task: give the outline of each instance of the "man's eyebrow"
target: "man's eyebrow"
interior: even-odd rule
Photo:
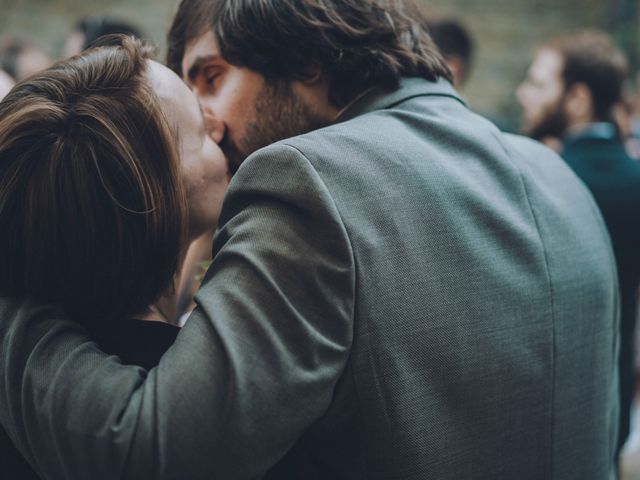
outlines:
[[[192,82],[197,77],[201,70],[203,65],[208,62],[219,60],[221,56],[213,54],[213,55],[198,56],[194,60],[188,70],[187,78]]]

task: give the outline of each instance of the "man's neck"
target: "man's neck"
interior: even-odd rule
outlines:
[[[349,109],[350,107],[376,87],[371,87],[367,89],[366,89],[357,95],[336,113],[332,123],[334,123],[341,117],[343,113]]]

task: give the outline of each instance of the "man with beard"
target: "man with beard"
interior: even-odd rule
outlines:
[[[250,479],[254,478],[337,479],[604,479],[613,475],[613,448],[616,432],[617,380],[614,362],[618,330],[615,267],[606,230],[589,193],[556,155],[535,142],[504,134],[468,110],[450,84],[450,74],[409,1],[390,0],[182,0],[169,37],[169,63],[199,96],[204,112],[215,117],[235,174],[225,199],[211,267],[196,298],[198,307],[157,367],[148,372],[123,365],[99,351],[82,329],[54,310],[18,298],[0,301],[0,420],[23,453],[49,477],[101,479],[114,472],[120,478]]]
[[[562,157],[590,189],[601,210],[611,237],[617,262],[621,295],[621,343],[619,365],[621,396],[620,424],[618,450],[622,447],[630,430],[630,410],[634,393],[634,333],[637,314],[637,299],[640,282],[640,223],[637,216],[640,211],[640,164],[628,155],[614,118],[614,108],[622,99],[622,91],[626,73],[626,63],[622,54],[614,46],[609,36],[603,33],[587,31],[554,39],[539,50],[529,70],[528,77],[518,89],[517,98],[523,109],[523,129],[529,136],[544,141],[553,138],[557,140]]]

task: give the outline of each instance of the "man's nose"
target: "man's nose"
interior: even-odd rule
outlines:
[[[211,111],[211,110],[203,106],[203,110],[205,125],[208,134],[212,139],[212,140],[218,144],[221,142],[224,137],[226,131],[226,127],[223,121],[216,117]]]

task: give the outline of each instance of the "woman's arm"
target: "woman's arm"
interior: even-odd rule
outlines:
[[[121,365],[119,361],[102,353],[81,328],[52,307],[42,307],[28,301],[4,299],[0,303],[0,421],[19,448],[48,478],[106,479],[249,478],[261,475],[291,447],[305,429],[326,411],[349,354],[353,333],[354,265],[348,237],[331,197],[312,166],[300,152],[288,146],[271,146],[248,159],[232,181],[221,219],[221,230],[216,238],[215,259],[196,298],[198,307],[172,346],[152,371]]]

